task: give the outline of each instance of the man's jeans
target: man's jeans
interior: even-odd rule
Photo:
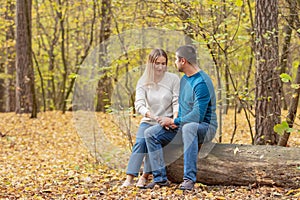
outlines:
[[[205,143],[211,141],[214,137],[216,132],[216,128],[212,127],[207,123],[198,123],[193,122],[185,124],[181,128],[173,130],[167,130],[159,125],[152,126],[145,131],[146,142],[149,154],[150,161],[153,175],[154,179],[154,182],[162,182],[167,180],[165,165],[163,154],[163,147],[172,141],[176,135],[176,132],[178,132],[176,139],[180,136],[182,137],[182,141],[184,145],[184,179],[188,179],[196,182],[197,165],[198,151],[199,144]]]
[[[159,125],[156,125],[149,128],[145,131],[146,142],[148,150],[149,157],[151,165],[152,173],[154,178],[154,182],[163,182],[167,180],[167,178],[164,159],[163,154],[163,147],[167,145],[176,135],[177,129],[175,130],[169,129],[171,130],[167,130]]]
[[[142,123],[141,123],[138,129],[136,137],[136,141],[133,147],[132,152],[132,153],[129,160],[127,169],[126,174],[130,174],[136,176],[138,176],[139,171],[141,167],[143,160],[145,157],[144,164],[144,173],[150,173],[151,171],[151,169],[149,159],[147,152],[147,148],[145,140],[145,135],[144,137],[145,130],[152,126],[154,126],[144,122]]]
[[[184,179],[188,179],[194,181],[192,182],[196,182],[197,164],[199,145],[200,144],[206,143],[211,141],[215,136],[216,130],[216,128],[211,126],[207,123],[201,122],[203,123],[198,123],[192,122],[184,125],[181,130],[182,138],[184,146]]]

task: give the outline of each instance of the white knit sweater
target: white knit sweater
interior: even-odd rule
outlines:
[[[178,113],[178,103],[179,89],[180,81],[179,77],[175,74],[167,72],[166,71],[162,79],[162,80],[155,85],[147,86],[141,82],[141,78],[138,82],[136,87],[135,110],[144,116],[140,122],[146,122],[151,124],[155,124],[157,122],[149,118],[145,117],[145,114],[149,111],[155,116],[163,116],[172,117],[176,111]]]

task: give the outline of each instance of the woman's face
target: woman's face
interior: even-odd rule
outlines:
[[[159,56],[156,60],[154,64],[153,62],[154,66],[154,70],[155,76],[159,76],[163,74],[165,73],[163,72],[165,72],[167,68],[166,63],[166,58],[162,56]]]

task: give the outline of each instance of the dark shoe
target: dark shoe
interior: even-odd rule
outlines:
[[[160,187],[166,187],[170,186],[170,184],[168,180],[167,180],[163,182],[152,182],[145,186],[144,189],[152,189],[157,185]]]
[[[181,183],[181,184],[179,189],[182,190],[193,190],[194,186],[194,182],[192,180],[186,179]]]

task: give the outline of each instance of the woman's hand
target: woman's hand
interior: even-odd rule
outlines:
[[[148,118],[149,118],[153,119],[157,121],[158,116],[155,116],[150,113],[150,111],[149,111],[144,115]]]

